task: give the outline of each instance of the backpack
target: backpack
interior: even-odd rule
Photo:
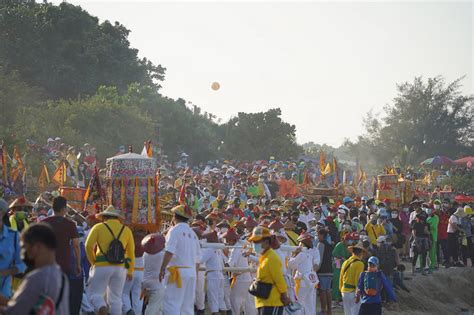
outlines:
[[[364,291],[365,295],[372,297],[377,295],[380,291],[380,287],[379,274],[378,272],[365,272],[364,283]]]
[[[380,270],[381,270],[386,274],[392,274],[393,269],[396,267],[396,255],[395,251],[390,245],[384,244],[384,245],[380,247],[377,251],[377,257],[379,258],[380,264],[379,262]]]
[[[106,254],[104,251],[103,251],[98,243],[97,244],[101,253],[103,254],[107,262],[111,263],[112,264],[120,264],[124,263],[125,259],[125,251],[122,243],[119,239],[125,227],[123,224],[122,227],[117,237],[113,234],[113,232],[110,228],[106,223],[103,223],[112,235],[113,239],[109,245],[109,247]]]

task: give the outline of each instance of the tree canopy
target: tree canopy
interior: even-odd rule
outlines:
[[[474,153],[474,97],[463,95],[460,90],[461,79],[448,83],[441,77],[429,78],[425,80],[420,77],[416,77],[413,82],[407,82],[397,85],[397,94],[392,103],[384,108],[384,116],[379,118],[369,111],[365,120],[366,134],[358,138],[357,143],[345,143],[364,159],[364,155],[371,155],[379,165],[383,164],[394,163],[402,166],[414,163],[418,163],[423,159],[437,155],[444,155],[454,158]],[[415,161],[415,157],[420,160]]]
[[[57,6],[50,3],[37,4],[33,2],[27,4],[10,1],[0,3],[0,63],[7,72],[17,71],[23,80],[29,84],[43,88],[52,98],[73,98],[94,94],[99,86],[114,86],[120,91],[126,91],[128,85],[134,82],[160,88],[158,82],[163,80],[165,69],[154,64],[145,58],[139,58],[137,49],[131,48],[128,39],[130,31],[118,22],[113,24],[108,21],[99,24],[99,19],[90,15],[80,7],[64,2]]]

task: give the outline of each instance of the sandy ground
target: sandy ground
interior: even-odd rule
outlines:
[[[449,315],[453,314],[460,315],[474,315],[474,268],[470,267],[458,268],[441,269],[435,272],[431,275],[425,276],[418,274],[412,276],[410,272],[404,276],[412,279],[404,281],[410,292],[400,291],[396,291],[398,302],[389,309],[383,308],[383,314],[389,315],[402,314],[411,315],[432,314]],[[333,314],[344,314],[341,308],[333,309]]]
[[[424,276],[420,274],[413,276],[409,272],[404,276],[412,279],[405,281],[406,286],[410,289],[410,293],[401,290],[396,292],[398,301],[395,305],[391,305],[389,309],[383,308],[383,314],[390,315],[400,314],[409,315],[423,315],[427,314],[440,315],[474,315],[474,268],[470,267],[461,268],[456,267],[447,269],[442,268],[430,275]],[[342,308],[334,308],[332,314],[339,315],[344,314]],[[319,296],[318,298],[318,312],[320,309]]]

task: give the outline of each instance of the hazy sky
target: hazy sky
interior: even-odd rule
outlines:
[[[466,75],[462,92],[473,94],[473,6],[471,1],[457,2],[275,2],[217,2],[103,1],[71,0],[102,20],[119,21],[131,30],[130,39],[131,45],[140,50],[139,54],[167,68],[162,94],[175,98],[181,97],[226,120],[240,111],[256,112],[279,106],[283,112],[283,119],[296,125],[298,143],[311,141],[339,146],[345,138],[353,139],[363,132],[362,119],[367,111],[381,112],[384,105],[391,102],[396,92],[396,83],[411,81],[416,76],[427,76],[443,75],[448,81]],[[222,88],[217,92],[210,90],[210,84],[214,81],[220,82]]]

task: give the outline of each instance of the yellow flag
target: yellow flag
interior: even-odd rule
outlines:
[[[322,173],[324,173],[326,167],[325,158],[325,154],[323,150],[321,150],[320,153],[320,158],[319,165],[321,174]]]
[[[327,163],[325,168],[323,172],[322,173],[323,175],[327,175],[331,173],[332,172],[331,165],[330,163]]]
[[[21,155],[17,147],[15,146],[14,145],[13,158],[11,164],[11,176],[14,183],[21,172],[24,172],[25,168]]]
[[[64,161],[62,161],[54,173],[52,179],[52,181],[56,184],[60,186],[63,186],[67,179],[66,168]]]
[[[43,166],[41,169],[40,174],[38,178],[38,185],[40,189],[40,191],[44,191],[47,184],[51,183],[50,182],[49,174],[47,168],[45,164],[43,164]]]
[[[135,178],[135,183],[133,200],[132,213],[132,222],[133,224],[137,222],[138,213],[139,203],[139,178],[137,178],[139,177]]]
[[[333,171],[335,176],[334,177],[334,185],[336,188],[339,184],[338,170],[338,166],[336,158],[333,158]]]

